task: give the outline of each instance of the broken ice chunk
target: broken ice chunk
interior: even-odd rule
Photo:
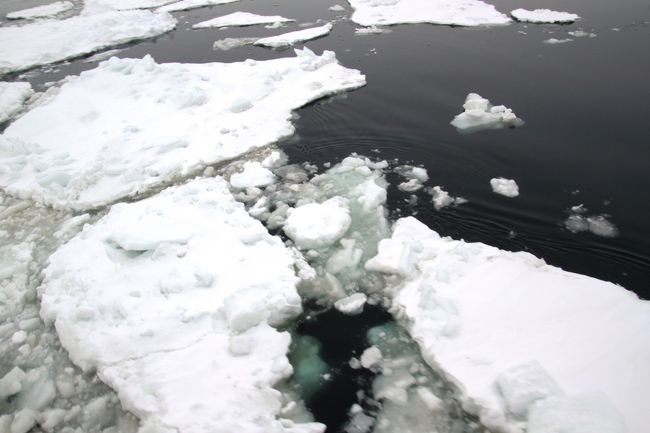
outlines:
[[[578,15],[566,12],[553,11],[548,9],[544,9],[528,10],[520,8],[512,11],[511,12],[512,17],[521,22],[538,23],[556,23],[561,24],[572,23],[580,18]]]
[[[285,233],[302,249],[317,249],[329,246],[342,237],[349,228],[351,221],[349,210],[344,199],[340,197],[334,197],[322,203],[311,203],[292,209],[286,221],[284,228]]]
[[[235,26],[247,26],[261,24],[268,24],[289,22],[296,21],[294,20],[279,16],[264,16],[246,12],[235,12],[230,14],[222,16],[195,24],[193,28],[197,29],[208,28],[219,28]]]
[[[356,293],[351,295],[340,300],[336,301],[334,305],[336,309],[345,314],[352,315],[360,314],[363,310],[363,308],[367,300],[367,295],[360,293]]]
[[[475,93],[471,93],[467,95],[464,105],[463,103],[464,112],[454,117],[451,123],[460,133],[472,133],[487,129],[501,129],[507,127],[517,127],[524,124],[523,120],[519,119],[512,110],[502,105],[493,107],[488,100]]]
[[[372,346],[366,349],[365,349],[361,356],[360,361],[361,365],[366,369],[370,369],[379,365],[383,359],[381,350],[377,346]]]
[[[253,187],[265,187],[272,184],[276,181],[276,177],[271,171],[264,167],[258,162],[249,162],[251,161],[245,163],[242,171],[238,173],[233,174],[230,179],[230,183],[233,187],[241,189]]]
[[[515,180],[503,178],[491,178],[490,183],[491,187],[494,192],[501,195],[512,198],[519,196],[519,189],[517,184]]]

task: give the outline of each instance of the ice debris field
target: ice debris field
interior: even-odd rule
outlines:
[[[555,268],[534,255],[444,237],[413,217],[389,218],[390,177],[396,190],[440,213],[468,202],[434,181],[425,167],[354,154],[320,168],[308,162],[292,162],[276,143],[295,134],[294,111],[324,97],[352,91],[367,84],[364,72],[342,65],[332,51],[315,52],[305,47],[272,60],[196,63],[159,63],[150,56],[110,59],[37,92],[28,81],[15,80],[17,73],[166,34],[177,27],[176,12],[228,4],[236,0],[87,0],[80,2],[61,1],[8,13],[7,18],[25,23],[0,26],[0,96],[0,214],[0,433],[54,432],[123,433],[179,432],[322,433],[328,428],[309,412],[309,400],[333,374],[322,356],[319,341],[295,334],[297,321],[329,310],[353,318],[381,308],[392,320],[370,328],[363,337],[366,348],[346,363],[370,384],[347,410],[343,431],[350,433],[436,432],[441,433],[645,433],[650,423],[650,304],[618,285]],[[328,7],[333,12],[350,12],[359,34],[385,33],[388,25],[422,23],[462,26],[497,26],[513,23],[510,17],[481,0],[349,0],[349,4]],[[505,105],[493,105],[478,93],[469,93],[450,126],[462,134],[524,126],[524,121]],[[248,44],[281,49],[330,35],[336,22],[320,23],[268,37],[219,39],[214,46],[223,50]],[[215,8],[211,19],[190,23],[189,31],[269,24],[272,28],[296,21],[291,17],[238,12],[222,15]],[[606,214],[591,214],[582,204],[571,207],[563,225],[569,232],[614,237],[619,231]],[[581,17],[569,12],[515,9],[509,15],[517,21],[532,23],[571,23]],[[494,177],[485,182],[504,201],[520,196],[516,180]],[[593,35],[579,30],[571,37]]]

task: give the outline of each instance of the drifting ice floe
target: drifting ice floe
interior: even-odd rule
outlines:
[[[493,178],[489,181],[493,192],[508,197],[513,198],[519,196],[519,188],[515,180],[503,178]]]
[[[473,26],[488,25],[501,25],[508,24],[511,20],[505,15],[500,13],[491,5],[478,0],[465,0],[461,1],[451,0],[348,0],[354,11],[351,18],[353,22],[363,26],[389,25],[407,23],[427,23],[447,25]]]
[[[570,38],[559,39],[555,38],[550,38],[545,40],[544,39],[543,43],[553,45],[558,44],[562,44],[566,43],[571,42],[574,40]]]
[[[291,32],[271,37],[259,39],[253,43],[255,45],[259,45],[274,48],[286,48],[298,43],[304,42],[324,36],[330,33],[332,26],[331,22],[322,26],[308,29]]]
[[[59,21],[53,20],[38,22],[19,27],[0,27],[0,76],[12,72],[24,70],[37,66],[61,61],[97,51],[104,48],[146,38],[157,36],[172,30],[177,22],[170,14],[156,14],[149,11],[113,11],[90,15],[82,15]]]
[[[434,205],[435,210],[440,210],[451,205],[458,205],[463,204],[467,202],[467,200],[461,197],[452,197],[448,192],[444,190],[439,186],[434,186],[434,187],[427,189],[426,192],[432,195],[432,201]]]
[[[30,84],[26,82],[0,82],[0,124],[1,124],[9,120],[22,109],[24,102],[32,96],[34,92]]]
[[[572,214],[565,220],[564,225],[567,229],[573,233],[586,232],[590,232],[598,236],[607,237],[616,237],[618,234],[618,230],[616,226],[608,220],[609,216],[604,214],[598,215],[585,216],[587,209],[582,205],[573,206],[570,210]]]
[[[260,163],[251,161],[244,163],[243,171],[233,174],[230,179],[230,184],[235,188],[242,189],[256,187],[264,187],[272,184],[277,180],[274,174]]]
[[[413,192],[422,188],[424,182],[428,181],[429,177],[426,168],[416,167],[406,165],[395,167],[395,171],[408,180],[399,184],[398,189],[405,192]]]
[[[460,388],[464,409],[479,416],[485,426],[499,431],[518,432],[525,426],[528,433],[559,431],[577,433],[624,432],[626,423],[630,433],[643,433],[650,423],[646,402],[650,400],[650,347],[650,303],[614,284],[555,268],[527,253],[503,251],[480,243],[469,243],[443,238],[412,217],[397,220],[391,239],[380,241],[378,255],[367,262],[366,269],[388,274],[386,293],[392,298],[392,311],[419,345],[427,362]]]
[[[464,105],[463,103],[464,112],[454,117],[451,123],[456,128],[462,133],[472,133],[487,129],[501,129],[505,127],[517,127],[524,124],[523,120],[519,119],[511,109],[502,105],[496,106],[492,106],[488,100],[475,93],[471,93],[467,95]]]
[[[42,317],[55,325],[62,343],[75,363],[85,370],[96,370],[101,379],[117,391],[122,404],[142,420],[141,431],[181,431],[198,433],[220,431],[321,433],[325,426],[315,423],[295,424],[289,419],[277,419],[287,400],[272,386],[291,375],[292,369],[286,355],[290,342],[290,334],[274,329],[301,313],[301,300],[297,293],[293,256],[279,238],[271,236],[262,225],[247,214],[242,205],[234,201],[223,178],[192,180],[184,185],[167,189],[155,196],[135,203],[114,205],[106,216],[80,233],[51,256],[40,291]]]
[[[262,24],[267,24],[291,22],[296,20],[286,18],[279,16],[266,16],[245,12],[236,12],[231,14],[230,14],[205,21],[193,25],[193,28],[197,29],[206,28],[219,28],[235,26],[248,26]]]
[[[293,134],[291,111],[319,98],[365,85],[364,76],[357,71],[340,66],[332,52],[327,51],[319,56],[305,48],[297,51],[295,57],[259,62],[252,61],[224,64],[158,64],[149,56],[142,59],[111,59],[77,77],[71,78],[47,100],[12,124],[0,138],[0,185],[12,194],[45,202],[52,205],[79,208],[94,207],[165,184],[176,178],[196,173],[207,165],[233,158]]]
[[[156,9],[156,12],[173,12],[194,9],[208,6],[224,4],[235,2],[240,0],[183,0],[167,5],[166,5]]]
[[[553,11],[548,9],[544,9],[528,10],[519,8],[510,12],[512,17],[521,22],[538,23],[572,23],[580,18],[578,15],[566,12]]]
[[[87,6],[102,6],[113,9],[118,10],[147,9],[159,7],[171,3],[176,0],[83,0]]]
[[[346,201],[340,197],[335,197],[320,203],[310,203],[289,210],[287,219],[283,230],[295,243],[300,249],[321,249],[332,245],[343,236],[350,226],[351,220]]]
[[[5,16],[9,19],[33,19],[38,18],[51,17],[72,9],[75,5],[69,1],[58,1],[47,5],[45,5],[9,13]]]

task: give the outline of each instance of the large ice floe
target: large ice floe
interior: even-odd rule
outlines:
[[[57,62],[91,53],[107,47],[157,36],[172,30],[177,22],[171,15],[164,13],[156,14],[149,11],[136,11],[112,11],[95,14],[77,16],[63,20],[47,20],[22,26],[0,27],[0,75],[32,68],[36,66]]]
[[[0,82],[0,124],[1,124],[9,120],[21,110],[25,101],[29,99],[34,93],[30,84],[26,82]]]
[[[101,6],[117,10],[146,9],[155,8],[175,2],[177,0],[83,0],[86,6],[94,7]]]
[[[54,16],[67,11],[73,8],[74,4],[69,1],[59,1],[45,5],[21,10],[8,13],[6,16],[9,19],[32,19],[50,17]]]
[[[499,12],[491,5],[479,0],[348,0],[354,11],[351,18],[355,23],[365,26],[391,25],[406,23],[428,23],[446,25],[473,26],[490,25],[501,25],[508,24],[511,20],[505,15]]]
[[[470,93],[467,96],[463,105],[464,112],[455,116],[451,123],[460,133],[472,133],[488,129],[495,129],[512,128],[524,125],[523,120],[517,117],[513,110],[502,105],[496,106],[492,106],[488,100],[475,93]]]
[[[197,29],[206,28],[218,28],[238,26],[247,26],[263,24],[272,24],[290,22],[295,21],[295,20],[275,15],[271,16],[261,15],[245,12],[236,12],[222,16],[195,24],[193,28]]]
[[[155,10],[158,12],[171,12],[187,10],[203,7],[224,4],[231,3],[240,0],[182,0],[161,7]]]
[[[259,39],[254,42],[254,45],[264,46],[274,48],[287,48],[295,44],[315,39],[329,34],[333,26],[330,22],[322,26],[286,33],[276,36]]]
[[[117,391],[123,406],[142,419],[141,432],[159,431],[206,432],[323,432],[324,425],[316,423],[295,423],[287,418],[279,419],[280,412],[287,413],[285,396],[273,386],[292,375],[292,368],[286,356],[290,342],[290,334],[275,329],[301,313],[301,300],[296,291],[298,280],[294,270],[294,256],[277,237],[272,236],[234,200],[222,177],[193,180],[184,185],[168,188],[155,196],[135,203],[114,205],[106,215],[93,225],[86,225],[82,232],[52,254],[40,289],[42,318],[54,326],[71,359],[84,370],[96,370],[100,378]]]
[[[333,52],[325,51],[321,56],[306,49],[296,51],[296,56],[260,62],[249,60],[237,63],[185,64],[157,64],[149,55],[142,59],[109,59],[97,68],[68,79],[64,85],[44,97],[45,101],[12,124],[0,138],[0,185],[11,194],[44,202],[51,205],[78,208],[97,207],[123,197],[143,192],[200,171],[207,165],[233,158],[293,134],[291,111],[319,98],[365,85],[365,77],[359,72],[339,65]]]
[[[547,9],[528,10],[519,8],[512,11],[511,12],[512,17],[521,22],[538,23],[551,23],[566,24],[571,23],[581,18],[576,14],[566,12],[554,11]]]
[[[419,345],[426,362],[458,387],[465,410],[478,416],[484,425],[496,431],[539,433],[559,432],[584,433],[644,433],[650,423],[650,414],[646,407],[650,397],[650,336],[650,303],[614,284],[548,266],[541,260],[525,252],[508,252],[480,243],[469,243],[443,238],[412,217],[396,221],[391,238],[380,242],[378,255],[367,262],[366,269],[386,273],[387,294],[392,300],[392,311]]]

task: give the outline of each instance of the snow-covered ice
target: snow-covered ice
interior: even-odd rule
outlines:
[[[155,8],[175,2],[177,0],[83,0],[86,6],[94,7],[101,6],[117,10],[146,9]]]
[[[230,177],[230,183],[233,187],[243,189],[253,187],[264,187],[272,184],[276,181],[276,177],[271,171],[264,167],[263,167],[261,163],[253,161],[245,162],[241,172],[235,173]]]
[[[133,10],[135,11],[112,11],[89,15],[82,15],[62,20],[48,20],[17,27],[0,27],[0,76],[9,73],[29,69],[36,66],[53,63],[91,53],[108,47],[157,36],[172,30],[177,22],[171,15],[164,13],[155,14],[149,11]]]
[[[296,244],[300,249],[318,249],[330,246],[342,237],[349,228],[351,221],[347,204],[342,197],[334,197],[321,203],[311,203],[291,209],[284,226],[284,231]]]
[[[155,10],[158,12],[173,12],[194,9],[202,7],[224,4],[235,2],[240,0],[181,0],[168,5],[163,6]]]
[[[509,17],[499,12],[491,5],[479,0],[348,0],[354,11],[351,18],[353,22],[363,26],[371,26],[390,25],[406,23],[430,23],[434,24],[468,26],[493,25],[502,25],[507,24],[511,21]]]
[[[556,11],[545,9],[526,10],[526,9],[519,8],[512,11],[511,12],[512,17],[521,22],[538,23],[571,23],[581,18],[577,15],[572,13]]]
[[[45,5],[21,10],[8,13],[6,16],[9,19],[33,19],[38,18],[51,17],[67,11],[73,8],[74,4],[69,1],[58,1]]]
[[[569,432],[623,432],[625,423],[629,433],[644,433],[650,423],[650,414],[646,407],[650,397],[650,336],[650,303],[617,285],[546,265],[543,261],[525,252],[508,252],[480,243],[468,243],[441,237],[413,217],[397,220],[391,238],[380,242],[378,255],[367,262],[366,269],[388,273],[386,293],[392,300],[392,311],[419,345],[426,361],[458,387],[465,410],[478,415],[485,426],[499,431],[520,432],[526,427],[528,433]]]
[[[259,39],[253,44],[256,45],[265,46],[273,48],[286,48],[296,44],[318,38],[329,34],[333,26],[330,22],[323,26],[285,33],[280,35]]]
[[[360,293],[356,293],[351,295],[344,298],[340,299],[334,303],[334,307],[341,312],[345,314],[352,315],[360,314],[363,310],[364,306],[368,300],[367,295]]]
[[[285,402],[282,394],[272,387],[293,373],[286,355],[290,342],[290,334],[275,330],[301,313],[301,300],[296,291],[297,277],[294,270],[294,256],[277,237],[272,236],[232,198],[226,180],[216,177],[193,180],[184,185],[169,188],[150,198],[138,202],[116,204],[95,224],[89,225],[50,257],[39,292],[41,296],[41,315],[46,322],[53,323],[72,360],[84,370],[96,370],[100,378],[116,390],[123,405],[142,420],[141,431],[189,431],[198,433],[221,431],[321,433],[325,426],[314,423],[294,423],[287,419],[278,419]]]
[[[28,82],[0,82],[0,124],[4,123],[12,118],[23,108],[23,104],[34,94],[33,90],[31,86]]]
[[[490,179],[490,184],[493,192],[507,197],[513,198],[519,196],[519,188],[515,180],[499,177],[501,178],[494,178]]]
[[[304,48],[291,57],[259,62],[192,64],[157,64],[149,55],[142,59],[111,59],[77,77],[68,78],[61,88],[44,97],[45,101],[13,123],[0,138],[0,185],[12,194],[58,206],[81,208],[97,207],[123,197],[144,192],[178,178],[197,173],[207,165],[233,158],[253,149],[267,145],[292,134],[291,111],[319,98],[365,85],[365,78],[359,71],[345,68],[339,65],[333,52],[326,51],[320,56]]]
[[[295,21],[295,20],[276,15],[272,16],[267,16],[244,12],[236,12],[205,21],[193,25],[193,28],[197,29],[208,28],[219,28],[235,26],[247,26],[263,24],[267,24],[291,22]]]
[[[463,105],[464,112],[454,117],[451,123],[456,128],[462,133],[472,133],[487,129],[501,129],[507,127],[511,128],[520,126],[524,124],[523,120],[517,117],[513,111],[503,105],[496,106],[492,106],[488,100],[475,93],[469,93],[467,96]]]

